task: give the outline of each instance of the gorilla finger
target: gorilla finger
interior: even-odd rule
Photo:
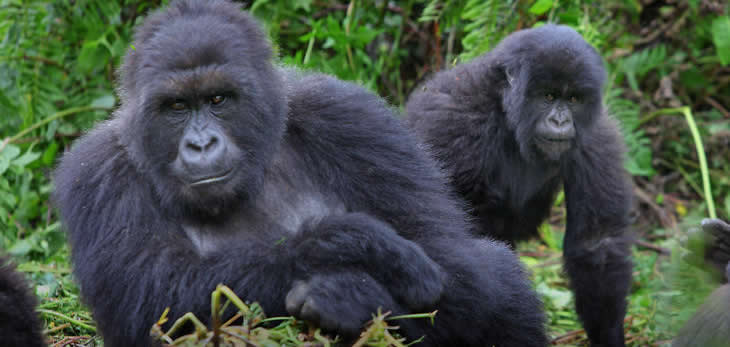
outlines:
[[[292,289],[288,293],[285,300],[286,311],[293,315],[297,316],[300,312],[310,290],[310,286],[308,282],[299,280],[294,282]]]

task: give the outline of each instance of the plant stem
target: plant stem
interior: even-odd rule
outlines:
[[[703,144],[697,126],[690,108],[686,106],[683,107],[659,109],[651,113],[640,120],[639,125],[643,124],[660,115],[667,114],[683,114],[688,125],[694,141],[698,158],[701,173],[704,195],[708,210],[709,218],[716,218],[716,212],[712,196],[708,167]]]
[[[82,328],[96,332],[96,328],[95,327],[61,313],[55,311],[44,309],[37,309],[38,312],[48,315],[57,317],[67,321]]]
[[[29,127],[21,131],[15,135],[4,141],[0,144],[0,150],[1,152],[8,143],[12,143],[18,140],[32,131],[40,127],[49,123],[54,120],[58,119],[74,114],[82,112],[100,110],[105,110],[107,111],[111,109],[107,107],[95,106],[84,106],[82,107],[77,107],[64,110],[56,113],[40,121],[35,123]]]

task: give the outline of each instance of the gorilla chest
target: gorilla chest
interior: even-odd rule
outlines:
[[[507,228],[534,229],[547,215],[560,185],[561,180],[557,171],[545,171],[541,172],[524,169],[520,170],[504,170],[488,175],[486,180],[482,183],[483,189],[477,189],[481,192],[472,191],[472,203],[475,208],[475,214],[481,218],[485,218],[495,225],[503,225]]]
[[[246,242],[266,240],[274,242],[299,231],[300,227],[305,223],[318,220],[330,215],[341,214],[345,212],[345,206],[341,201],[333,196],[329,196],[315,190],[297,191],[277,188],[273,189],[268,188],[252,205],[242,207],[223,223],[209,224],[189,224],[183,225],[183,229],[197,251],[201,254],[207,254],[219,249]]]
[[[526,209],[540,207],[545,209],[545,200],[551,200],[559,188],[561,180],[558,168],[537,168],[517,164],[507,165],[494,174],[488,175],[494,178],[485,183],[490,189],[490,193],[495,204],[504,209],[510,210],[517,215],[524,214]],[[549,205],[551,201],[546,203]]]

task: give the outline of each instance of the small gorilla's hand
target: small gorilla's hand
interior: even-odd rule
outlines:
[[[717,241],[721,242],[725,245],[730,245],[730,224],[724,222],[724,221],[714,218],[716,219],[704,219],[702,222],[702,227],[703,231],[712,235]]]
[[[356,337],[363,327],[364,323],[370,320],[380,307],[385,310],[394,310],[396,305],[389,293],[370,276],[361,272],[338,272],[334,273],[318,274],[305,281],[296,281],[286,297],[286,309],[292,315],[301,319],[315,324],[324,330],[338,334],[346,339],[350,339]]]
[[[702,222],[702,228],[706,235],[705,260],[715,266],[721,272],[725,273],[727,265],[730,261],[730,225],[719,219],[704,219]]]
[[[418,244],[402,237],[386,223],[362,213],[349,213],[344,215],[332,216],[304,229],[295,239],[295,262],[300,273],[318,273],[323,269],[330,269],[334,267],[355,268],[365,272],[388,289],[391,295],[410,309],[416,311],[430,309],[440,299],[444,286],[446,275],[438,264],[430,258]]]
[[[721,273],[725,273],[730,259],[730,224],[726,223],[719,219],[703,219],[701,230],[696,228],[690,229],[688,233],[685,245],[691,253],[687,259],[689,262],[702,267],[706,263],[708,263]]]

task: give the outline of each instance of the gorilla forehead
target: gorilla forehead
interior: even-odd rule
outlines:
[[[121,72],[124,90],[130,91],[140,90],[141,86],[159,78],[160,73],[193,69],[203,66],[220,65],[235,65],[240,68],[255,72],[268,71],[271,67],[271,49],[264,33],[260,30],[256,20],[241,10],[239,6],[225,1],[210,1],[180,0],[172,3],[167,11],[154,13],[136,30],[133,49],[125,59]]]
[[[211,18],[202,17],[190,19],[182,18],[175,21],[168,26],[162,29],[149,41],[145,43],[141,49],[146,58],[143,63],[145,67],[153,67],[163,70],[183,70],[208,65],[224,65],[230,62],[246,63],[247,59],[240,59],[241,55],[253,50],[248,47],[248,42],[240,35],[233,35],[229,33],[240,31],[237,27],[229,23],[213,22]]]
[[[198,66],[186,69],[174,69],[158,71],[154,71],[150,78],[154,81],[149,84],[148,95],[157,97],[157,99],[169,99],[182,98],[192,100],[202,97],[209,97],[213,94],[226,94],[232,91],[240,91],[241,86],[249,83],[245,75],[241,74],[236,75],[230,73],[235,70],[223,65],[211,64],[213,65]],[[161,79],[156,75],[160,75]]]
[[[507,37],[500,45],[499,50],[518,61],[519,65],[526,69],[532,85],[538,85],[544,83],[558,87],[566,86],[571,89],[578,89],[582,90],[599,88],[603,85],[606,75],[601,58],[597,51],[584,40],[581,35],[571,28],[563,25],[546,24],[541,27],[523,30]]]

